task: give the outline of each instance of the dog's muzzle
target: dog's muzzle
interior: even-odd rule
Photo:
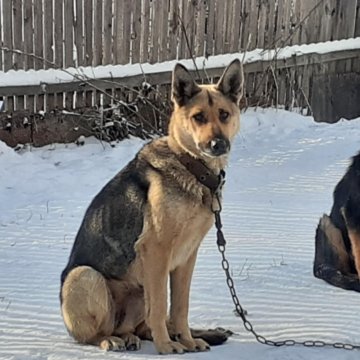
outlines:
[[[230,150],[230,142],[227,140],[223,138],[215,138],[211,140],[209,144],[209,148],[213,156],[220,156],[225,154],[229,152]]]

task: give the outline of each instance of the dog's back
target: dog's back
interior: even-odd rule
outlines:
[[[134,245],[143,227],[143,215],[149,184],[145,176],[147,163],[136,157],[105,186],[93,200],[88,208],[75,240],[68,263],[61,277],[62,284],[68,273],[75,267],[85,265],[90,266],[108,278],[119,279],[125,274],[129,265],[135,258]]]

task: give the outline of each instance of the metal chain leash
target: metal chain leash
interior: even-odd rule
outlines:
[[[226,241],[222,229],[220,213],[222,209],[220,199],[220,193],[221,189],[219,186],[219,191],[215,192],[214,196],[214,200],[216,200],[216,206],[212,205],[212,211],[215,217],[215,224],[217,231],[217,244],[219,252],[221,253],[222,259],[221,263],[226,276],[226,282],[230,292],[235,308],[237,315],[242,319],[245,329],[252,334],[259,343],[275,347],[299,345],[307,347],[332,347],[337,349],[354,350],[360,350],[360,345],[354,345],[347,343],[336,342],[332,343],[319,340],[296,341],[291,339],[276,341],[270,340],[259,334],[255,330],[251,322],[246,317],[246,313],[241,305],[235,289],[234,282],[230,273],[230,268],[228,260],[226,259],[225,252]]]

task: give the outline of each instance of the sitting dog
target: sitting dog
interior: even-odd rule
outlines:
[[[188,314],[190,285],[199,245],[215,221],[211,210],[222,170],[225,166],[232,141],[239,128],[239,102],[242,95],[243,73],[240,61],[235,59],[226,69],[217,84],[197,85],[185,67],[178,63],[173,71],[172,94],[174,108],[169,125],[169,135],[152,141],[143,147],[132,161],[111,180],[92,201],[86,213],[75,240],[67,265],[62,274],[60,296],[63,319],[70,334],[80,343],[97,345],[106,350],[134,350],[140,348],[140,339],[152,339],[159,354],[209,350],[209,344],[219,344],[226,340],[230,333],[216,330],[203,331],[190,330],[188,323]],[[171,304],[168,317],[167,300],[168,277],[170,278]]]
[[[315,276],[326,281],[332,285],[349,290],[360,291],[360,182],[360,153],[353,157],[352,162],[347,171],[336,187],[333,195],[334,201],[330,216],[324,214],[320,221],[316,231],[314,271]]]

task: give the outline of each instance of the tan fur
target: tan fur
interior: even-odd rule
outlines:
[[[139,346],[137,336],[149,338],[149,328],[157,350],[161,353],[207,350],[208,346],[202,339],[192,339],[187,318],[188,314],[190,285],[199,245],[213,224],[213,215],[210,208],[212,197],[209,190],[200,184],[183,166],[175,157],[179,154],[187,152],[203,160],[217,174],[226,164],[228,156],[211,157],[201,152],[201,146],[220,133],[231,142],[239,128],[239,107],[217,90],[214,85],[203,85],[200,92],[184,106],[179,107],[176,103],[169,127],[169,136],[153,141],[138,154],[139,158],[145,158],[151,165],[147,173],[150,186],[144,220],[144,228],[135,245],[136,257],[122,280],[107,280],[92,268],[83,266],[72,270],[66,278],[62,291],[62,311],[65,323],[70,333],[80,342],[96,344],[107,350],[112,349],[119,350],[130,345]],[[208,123],[199,125],[191,117],[201,110],[208,119]],[[219,108],[229,112],[230,117],[226,125],[218,120]],[[168,320],[167,287],[170,277],[171,299],[170,316]],[[214,101],[211,107],[208,101],[208,92]],[[89,308],[96,313],[95,317],[89,315]],[[170,340],[171,335],[176,335],[177,341]]]
[[[114,321],[115,307],[109,289],[103,276],[91,267],[81,266],[72,270],[64,283],[62,290],[62,312],[65,324],[69,332],[81,343],[93,343],[99,341],[99,337],[112,335],[114,327]],[[89,313],[97,315],[90,317]],[[98,333],[101,328],[101,334]]]
[[[351,253],[353,257],[357,274],[360,280],[360,235],[357,231],[350,228],[347,223],[347,219],[346,212],[344,207],[343,206],[340,210],[340,211],[347,225],[348,234],[351,244]]]
[[[351,242],[352,254],[354,258],[355,266],[359,278],[360,280],[360,235],[358,232],[348,229],[348,234]]]

